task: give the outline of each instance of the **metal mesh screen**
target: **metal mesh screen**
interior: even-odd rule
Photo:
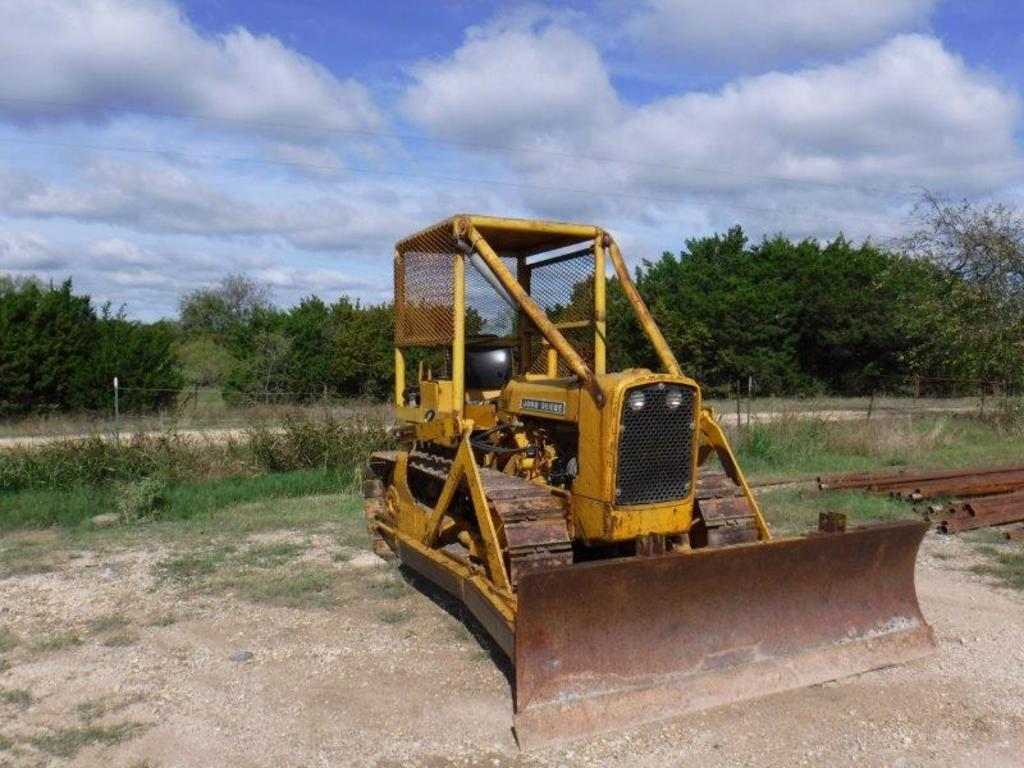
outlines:
[[[592,322],[594,309],[593,283],[594,277],[594,258],[592,249],[584,249],[573,254],[568,258],[561,256],[535,259],[530,265],[530,294],[555,324],[586,322],[584,327],[561,328],[562,334],[589,366],[593,365],[593,351],[594,331]],[[545,373],[547,369],[547,347],[539,334],[534,334],[532,346],[533,353],[528,370],[533,373]],[[559,359],[557,376],[571,376],[571,370],[564,360]]]
[[[506,300],[504,291],[492,284],[497,282],[484,262],[475,255],[467,262],[466,277],[466,303],[467,307],[466,330],[467,336],[511,336],[516,333],[518,313],[513,304]],[[501,260],[511,274],[516,275],[516,258],[502,256]]]
[[[692,476],[695,395],[691,388],[678,385],[659,383],[630,389],[625,394],[621,417],[616,488],[616,504],[623,506],[670,501],[685,498],[690,492]],[[630,407],[632,397],[636,400],[640,407]]]
[[[585,327],[561,329],[561,333],[589,367],[593,367],[593,355],[594,332],[592,324]],[[532,351],[530,364],[528,369],[529,373],[543,374],[547,373],[547,352],[548,346],[543,338],[539,333],[534,333],[531,346]],[[556,375],[562,377],[573,375],[571,369],[563,359],[559,358]]]
[[[395,285],[395,341],[398,346],[436,346],[450,344],[453,336],[453,268],[455,241],[449,224],[445,223],[411,237],[399,244],[394,273]]]
[[[454,257],[458,251],[450,222],[444,222],[398,243],[395,265],[395,343],[401,347],[422,347],[445,346],[452,342],[454,327]],[[527,260],[529,293],[555,324],[582,324],[578,327],[562,327],[561,332],[588,364],[593,365],[593,293],[594,259],[592,248],[571,253],[536,255]],[[468,337],[477,336],[512,337],[518,333],[519,312],[510,302],[480,256],[470,256],[466,268],[466,333]],[[547,369],[546,343],[535,328],[531,336],[531,358],[520,363],[520,369],[543,374]],[[509,273],[516,275],[518,260],[513,256],[500,256]],[[567,376],[572,373],[564,361],[559,360],[557,375]]]
[[[543,260],[530,264],[530,293],[535,301],[555,323],[592,319],[594,299],[593,294],[594,258],[592,250],[586,249],[567,259],[551,260],[547,263]]]

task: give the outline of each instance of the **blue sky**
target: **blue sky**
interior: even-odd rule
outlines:
[[[910,212],[919,190],[1021,204],[1024,10],[1018,2],[930,0],[655,0],[557,4],[451,1],[351,3],[269,0],[0,0],[0,271],[58,280],[71,275],[78,287],[145,320],[174,315],[180,294],[239,271],[268,283],[284,306],[314,292],[331,299],[345,293],[375,303],[389,298],[391,244],[406,232],[458,211],[588,220],[612,229],[634,263],[680,247],[684,239],[742,224],[754,237],[779,232],[794,237],[849,237],[885,242],[911,227]]]

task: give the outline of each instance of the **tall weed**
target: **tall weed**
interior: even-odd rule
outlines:
[[[171,431],[155,434],[138,434],[127,438],[116,436],[58,440],[40,445],[28,445],[0,450],[0,492],[87,487],[116,489],[128,507],[146,506],[144,496],[156,497],[153,490],[176,482],[247,476],[300,469],[328,469],[354,474],[365,462],[372,451],[391,445],[388,429],[380,422],[363,419],[344,419],[328,414],[321,418],[291,413],[276,424],[253,426],[241,436],[220,440]]]

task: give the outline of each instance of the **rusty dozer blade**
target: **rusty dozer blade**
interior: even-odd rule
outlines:
[[[718,549],[581,564],[528,574],[519,583],[515,640],[516,734],[522,749],[535,748],[780,691],[820,683],[926,656],[933,651],[936,641],[919,608],[914,585],[915,558],[927,525],[919,522],[897,522],[827,534]]]

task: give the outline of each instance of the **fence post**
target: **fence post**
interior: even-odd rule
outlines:
[[[119,422],[119,384],[118,377],[114,375],[113,380],[114,404],[114,417],[115,425]]]
[[[747,403],[747,426],[749,427],[751,423],[752,395],[752,383],[753,381],[752,376],[748,376],[748,385],[747,392],[748,396]]]
[[[737,380],[736,397],[737,428],[737,430],[742,429],[742,408],[741,404],[742,396],[742,380]]]

